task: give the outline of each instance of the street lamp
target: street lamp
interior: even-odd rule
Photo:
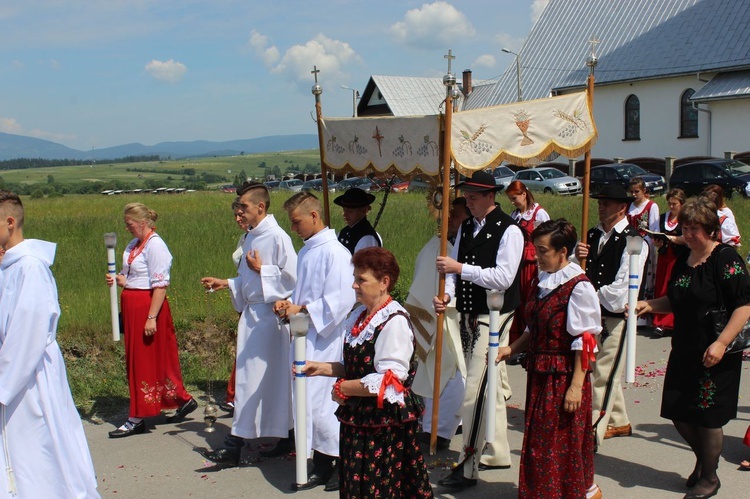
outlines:
[[[360,97],[358,91],[345,85],[341,85],[342,90],[343,89],[352,91],[353,112],[352,116],[357,118],[357,101]]]
[[[521,72],[521,56],[517,53],[510,50],[506,48],[501,48],[502,52],[508,53],[516,56],[516,61],[517,83],[517,88],[518,100],[519,102],[523,100],[522,97]]]

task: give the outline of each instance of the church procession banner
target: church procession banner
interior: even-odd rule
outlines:
[[[439,134],[440,126],[439,115],[430,116],[358,118],[322,118],[323,142],[323,157],[327,168],[335,170],[345,170],[362,171],[370,167],[380,173],[394,169],[403,175],[422,173],[435,177],[440,170],[439,157],[440,145]]]
[[[552,98],[527,101],[455,113],[452,119],[451,151],[456,167],[462,174],[469,175],[474,171],[498,165],[504,161],[517,165],[532,165],[554,153],[571,158],[578,157],[591,149],[597,137],[597,133],[586,91]]]
[[[504,161],[521,166],[532,166],[554,153],[570,158],[578,157],[590,150],[598,137],[589,100],[585,91],[556,97],[515,103],[454,113],[452,117],[451,136],[451,155],[458,171],[468,176],[474,171],[499,165]],[[426,116],[345,118],[322,118],[323,156],[326,167],[333,170],[361,172],[369,168],[380,173],[395,170],[405,177],[419,173],[435,176],[440,173],[440,115]]]

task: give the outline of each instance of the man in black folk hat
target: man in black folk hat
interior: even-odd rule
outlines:
[[[600,302],[604,329],[597,339],[599,350],[592,375],[593,395],[593,419],[597,421],[596,434],[598,446],[604,439],[632,435],[632,428],[626,411],[621,379],[624,362],[625,324],[624,310],[627,303],[629,280],[629,256],[626,251],[627,236],[639,236],[638,232],[630,226],[626,216],[628,206],[634,200],[621,186],[607,185],[595,196],[590,196],[598,201],[599,224],[587,232],[588,244],[578,243],[574,254],[579,261],[587,260],[586,275],[595,287]],[[643,241],[638,274],[641,279],[648,254],[648,245]]]
[[[367,215],[371,208],[370,205],[375,201],[375,196],[359,188],[351,188],[335,199],[334,203],[343,208],[343,217],[347,225],[339,232],[338,241],[347,248],[352,255],[357,251],[369,247],[382,247],[382,240],[368,220]]]
[[[489,337],[489,312],[486,293],[489,288],[506,292],[500,318],[501,330],[500,343],[507,345],[512,313],[520,302],[519,269],[523,251],[524,239],[520,228],[495,202],[496,185],[493,176],[480,170],[456,187],[464,192],[472,216],[463,222],[457,236],[451,257],[437,257],[437,271],[446,274],[446,295],[434,299],[435,311],[441,312],[454,294],[460,317],[461,341],[467,368],[466,389],[461,412],[463,423],[463,446],[459,461],[451,473],[438,482],[443,487],[459,490],[476,485],[480,469],[510,468],[510,452],[507,436],[507,414],[502,380],[498,382],[495,431],[493,442],[485,442],[485,424],[486,356]],[[498,376],[503,377],[501,369]]]

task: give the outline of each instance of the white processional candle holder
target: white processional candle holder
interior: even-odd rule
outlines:
[[[635,312],[638,299],[639,285],[639,280],[640,274],[643,270],[640,266],[640,255],[642,251],[643,243],[643,238],[639,236],[627,236],[627,242],[626,251],[629,256],[628,303],[628,315],[626,323],[626,383],[633,383],[635,379],[636,351],[637,318]]]
[[[486,421],[486,441],[490,442],[494,440],[495,430],[495,414],[497,399],[498,377],[498,365],[495,363],[498,353],[500,338],[500,312],[504,303],[504,292],[497,290],[487,290],[487,304],[490,312],[489,327],[489,343],[487,368]]]
[[[116,278],[110,289],[110,305],[111,311],[112,337],[113,341],[120,341],[120,329],[118,303],[117,288]],[[115,249],[118,235],[114,232],[104,233],[104,240],[107,251],[108,272],[114,279],[116,276],[116,270]]]
[[[309,315],[304,313],[298,313],[290,316],[290,327],[293,340],[295,375],[294,383],[295,395],[295,419],[296,423],[295,434],[296,456],[296,484],[301,485],[307,483],[307,438],[306,403],[306,374],[300,371],[305,366],[306,358],[306,337],[309,327]]]

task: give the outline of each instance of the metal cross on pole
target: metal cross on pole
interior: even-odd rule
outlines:
[[[317,74],[321,71],[317,69],[317,66],[314,66],[314,70],[310,73],[314,75],[315,82],[316,84],[318,83],[318,79]]]
[[[448,54],[444,55],[444,58],[448,60],[448,74],[452,73],[451,72],[451,64],[452,60],[456,58],[456,57],[452,55],[452,49],[448,49]]]

